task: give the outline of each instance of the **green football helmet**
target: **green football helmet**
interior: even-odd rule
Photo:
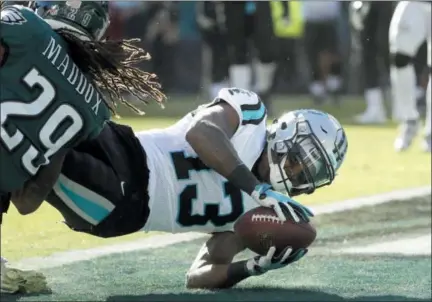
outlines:
[[[110,22],[108,10],[108,1],[88,1],[70,0],[68,1],[59,1],[49,2],[48,6],[46,1],[37,1],[35,5],[39,6],[36,12],[54,29],[58,29],[65,28],[77,32],[83,40],[91,39],[92,40],[100,40],[104,35],[108,27]]]

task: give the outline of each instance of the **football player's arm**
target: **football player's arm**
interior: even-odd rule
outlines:
[[[186,287],[197,289],[210,289],[229,288],[248,277],[251,276],[245,268],[246,261],[241,261],[232,263],[233,257],[245,249],[245,247],[239,237],[232,232],[215,233],[201,248],[196,258],[187,273],[186,278]]]
[[[269,271],[282,268],[301,259],[307,253],[307,249],[298,249],[294,251],[291,247],[287,247],[279,254],[274,255],[276,251],[275,247],[270,248],[266,255],[262,256],[256,256],[247,260],[243,260],[232,262],[235,256],[246,248],[239,236],[232,232],[214,233],[211,238],[203,245],[188,272],[186,276],[186,285],[188,288],[201,289],[219,289],[230,288],[249,277],[261,275]]]
[[[41,167],[36,176],[27,181],[22,189],[12,192],[11,201],[17,209],[20,214],[25,215],[30,214],[37,210],[52,189],[60,174],[62,166],[67,150],[63,150],[52,156],[48,165]]]
[[[245,164],[242,162],[230,140],[239,126],[240,119],[238,114],[232,106],[222,101],[212,106],[200,110],[196,113],[194,121],[186,135],[186,139],[204,164],[217,172],[238,188],[247,193],[251,194],[260,182]]]

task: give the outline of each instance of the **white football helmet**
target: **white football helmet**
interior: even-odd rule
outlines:
[[[345,132],[340,123],[331,115],[317,110],[309,110],[305,109],[292,111],[283,115],[279,118],[275,120],[268,130],[267,145],[268,158],[270,169],[270,182],[274,189],[280,192],[285,192],[292,196],[304,193],[309,194],[313,192],[317,188],[331,184],[335,177],[337,171],[344,161],[348,146],[348,144]],[[299,165],[302,169],[296,173],[292,173],[286,166],[287,161]]]

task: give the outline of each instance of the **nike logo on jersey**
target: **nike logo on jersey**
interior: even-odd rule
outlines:
[[[27,21],[24,17],[20,11],[13,7],[7,7],[1,11],[1,23],[12,25],[21,25]]]

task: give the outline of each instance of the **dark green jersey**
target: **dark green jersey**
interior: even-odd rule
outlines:
[[[2,9],[1,16],[0,38],[2,44],[6,49],[6,55],[0,68],[0,111],[1,117],[0,158],[0,191],[6,192],[21,188],[23,183],[35,175],[41,166],[49,163],[50,157],[61,149],[74,146],[77,142],[97,136],[110,116],[108,108],[102,100],[102,96],[91,82],[79,69],[68,54],[68,47],[62,38],[53,31],[49,25],[30,10],[21,6],[9,6]]]

